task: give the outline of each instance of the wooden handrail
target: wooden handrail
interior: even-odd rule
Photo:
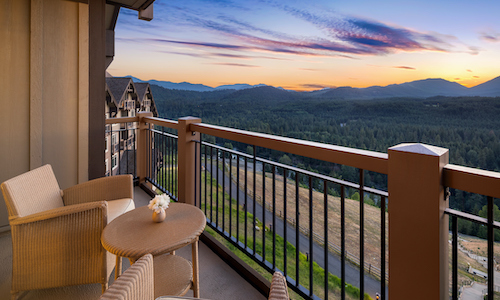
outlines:
[[[500,198],[500,173],[473,168],[449,164],[444,167],[444,173],[443,184],[448,187],[473,193],[489,196],[496,198]]]
[[[178,121],[169,120],[155,117],[145,117],[144,120],[149,123],[169,128],[176,129],[176,130],[179,128],[178,123]]]
[[[247,131],[225,127],[200,123],[194,123],[190,125],[190,130],[218,137],[271,149],[312,158],[339,164],[351,166],[380,173],[387,174],[388,170],[388,155],[384,153],[357,149],[339,146],[301,140],[297,139]]]
[[[139,117],[135,116],[136,117],[127,117],[113,118],[109,118],[105,120],[105,124],[111,124],[124,123],[135,122],[139,122]]]

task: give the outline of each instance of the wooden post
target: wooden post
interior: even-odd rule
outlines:
[[[146,178],[148,169],[147,170],[148,162],[148,153],[152,150],[149,149],[148,140],[149,134],[147,130],[150,127],[144,122],[144,117],[151,117],[153,116],[152,112],[138,112],[137,117],[139,118],[139,122],[138,126],[136,144],[137,142],[137,150],[136,154],[137,158],[137,176],[139,180],[139,184],[144,183]]]
[[[388,149],[389,230],[389,299],[449,299],[448,234],[448,216],[443,212],[448,205],[443,184],[443,167],[449,162],[449,153],[447,149],[421,144],[401,144]]]
[[[195,181],[199,179],[195,175],[195,165],[196,157],[195,152],[196,144],[193,140],[199,140],[200,136],[199,132],[194,132],[190,130],[190,123],[201,123],[201,119],[193,117],[186,117],[178,119],[178,199],[179,202],[195,205]]]
[[[88,24],[89,28],[89,70],[88,119],[89,130],[88,145],[88,180],[101,177],[105,175],[105,147],[104,143],[105,137],[105,91],[106,55],[105,46],[106,42],[105,33],[105,22],[106,16],[105,14],[106,0],[88,0],[89,18]]]

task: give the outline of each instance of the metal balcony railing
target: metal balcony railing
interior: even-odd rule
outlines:
[[[305,141],[205,124],[199,119],[188,117],[175,121],[153,118],[150,113],[139,113],[137,117],[107,120],[107,124],[122,122],[137,122],[136,135],[137,178],[172,196],[175,200],[199,206],[206,214],[209,227],[268,272],[279,270],[285,274],[290,288],[306,299],[353,298],[347,289],[358,287],[356,298],[374,297],[374,291],[367,281],[376,281],[381,299],[406,299],[425,285],[427,299],[458,299],[457,268],[457,219],[464,219],[479,223],[488,228],[488,278],[494,278],[493,231],[500,228],[493,215],[493,198],[500,198],[500,174],[448,164],[448,149],[418,144],[403,144],[390,148],[386,154]],[[259,149],[283,152],[356,168],[359,180],[350,182],[258,157]],[[447,187],[488,196],[488,217],[484,218],[450,209],[446,191]],[[358,248],[351,252],[346,246],[346,226],[346,204],[355,190],[359,195],[357,210]],[[379,226],[377,233],[366,232],[366,211],[365,196],[378,200]],[[388,191],[365,187],[365,178],[369,171],[387,175]],[[230,149],[207,141],[221,139],[250,145],[251,153]],[[378,262],[373,265],[367,240],[378,235]],[[448,247],[449,225],[448,216],[451,216],[452,248],[452,267],[448,265]],[[332,225],[332,198],[338,199],[341,213]],[[488,298],[493,300],[494,280],[488,280]],[[356,279],[345,273],[348,268],[357,269]],[[330,267],[334,256],[339,259],[340,267]],[[331,231],[336,229],[340,232],[337,241]],[[452,281],[450,293],[448,274],[451,269]],[[339,291],[335,291],[335,280],[339,283]]]

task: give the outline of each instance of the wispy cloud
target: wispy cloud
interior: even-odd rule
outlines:
[[[185,3],[181,1],[173,1],[161,6],[162,11],[169,13],[165,26],[182,26],[188,28],[192,32],[203,32],[207,39],[199,36],[182,39],[176,38],[168,38],[169,33],[165,32],[157,38],[149,40],[156,42],[181,45],[197,48],[201,47],[241,52],[246,51],[263,51],[283,55],[287,54],[305,56],[326,56],[350,58],[361,55],[384,55],[396,52],[437,51],[448,52],[455,51],[457,39],[452,36],[429,32],[421,32],[411,29],[385,24],[379,21],[343,15],[327,10],[320,13],[275,1],[260,1],[259,5],[252,6],[227,0],[217,0],[213,1],[203,0],[196,2],[206,6],[190,5],[189,0]],[[302,36],[294,33],[275,30],[255,23],[233,15],[235,8],[239,12],[272,9],[290,16],[299,22],[303,22],[317,29],[317,33],[309,36]],[[234,58],[238,58],[236,54],[232,57],[228,53],[219,57]],[[472,48],[467,51],[474,54],[479,50]],[[215,37],[226,42],[213,42]]]
[[[301,84],[300,87],[304,89],[317,89],[315,90],[326,88],[336,88],[336,86],[326,85],[310,83],[311,84]]]
[[[220,62],[222,63],[211,63],[209,64],[216,65],[228,66],[235,67],[245,67],[256,68],[261,66],[247,64],[231,63],[224,63]]]
[[[392,68],[396,68],[410,70],[416,70],[416,68],[407,66],[395,66]]]
[[[497,43],[495,42],[500,42],[500,33],[496,32],[484,32],[480,33],[480,38],[483,40],[490,42]]]
[[[323,71],[323,69],[306,68],[305,68],[299,68],[299,70],[307,71],[311,71],[315,72],[319,71]]]

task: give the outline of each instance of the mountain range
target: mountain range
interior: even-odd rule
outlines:
[[[298,92],[285,90],[281,88],[273,88],[285,92],[298,93],[314,97],[333,99],[365,99],[388,98],[398,97],[413,98],[427,98],[437,96],[447,96],[451,97],[468,96],[493,97],[500,97],[500,76],[476,86],[468,88],[457,83],[437,78],[424,79],[400,84],[393,84],[386,86],[373,86],[365,88],[342,87],[330,88],[309,92]],[[263,84],[255,85],[244,84],[224,85],[216,87],[212,87],[200,84],[194,84],[186,82],[176,83],[168,81],[162,81],[154,80],[144,81],[128,75],[136,82],[148,82],[168,89],[203,92],[226,90],[243,90],[263,87],[268,85]]]

